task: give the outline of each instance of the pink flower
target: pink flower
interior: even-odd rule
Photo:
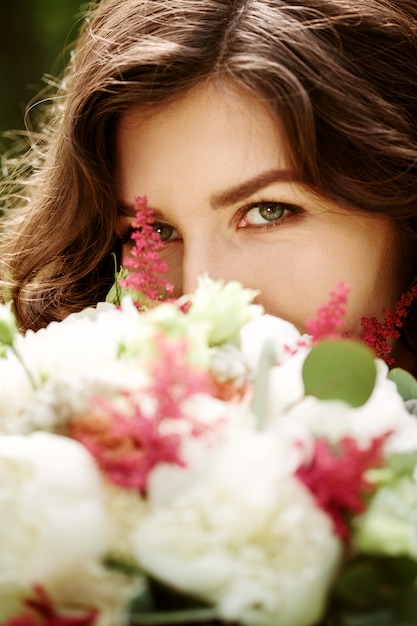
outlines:
[[[336,447],[324,440],[316,440],[314,454],[311,464],[301,467],[297,472],[297,476],[314,495],[317,503],[332,519],[336,534],[343,539],[347,539],[349,535],[348,524],[346,518],[351,514],[363,512],[365,505],[364,497],[373,492],[373,486],[365,477],[366,470],[383,465],[383,455],[382,448],[387,435],[374,439],[367,448],[361,449],[353,438],[343,438]]]
[[[151,470],[160,463],[168,463],[184,465],[181,455],[182,438],[188,435],[197,436],[204,432],[206,427],[199,423],[198,417],[189,417],[184,411],[183,405],[186,400],[195,394],[207,391],[208,387],[207,375],[188,364],[185,357],[186,345],[184,340],[171,341],[162,337],[157,337],[156,342],[159,353],[150,369],[150,385],[140,394],[127,394],[128,412],[122,412],[101,400],[97,402],[97,411],[78,419],[69,426],[69,435],[83,444],[95,458],[100,468],[112,482],[124,488],[146,492],[148,476]],[[142,403],[145,398],[151,399],[152,409],[151,414],[143,408]]]
[[[317,318],[313,319],[307,320],[306,325],[307,334],[311,335],[314,343],[324,339],[335,338],[340,338],[341,334],[341,330],[344,326],[345,320],[348,295],[350,288],[343,283],[339,283],[330,293],[330,298],[328,303],[317,310]]]
[[[103,405],[104,414],[94,413],[79,419],[70,426],[69,431],[70,436],[82,443],[95,458],[100,468],[113,483],[125,488],[145,492],[148,474],[154,466],[160,462],[172,463],[181,465],[179,436],[175,434],[169,434],[163,435],[160,430],[158,421],[150,419],[143,415],[140,406],[135,404],[133,397],[128,397],[134,414],[128,417],[118,413],[116,409]]]
[[[173,292],[173,286],[161,275],[168,269],[167,265],[160,260],[159,253],[165,245],[153,227],[154,221],[153,210],[147,206],[147,197],[136,197],[134,207],[136,211],[136,216],[132,223],[133,231],[131,238],[134,244],[129,254],[124,261],[126,268],[134,270],[124,279],[120,280],[120,285],[140,292],[153,301],[160,299],[164,291],[169,294]]]
[[[26,609],[18,616],[12,618],[6,622],[3,626],[92,626],[96,623],[98,616],[98,612],[93,610],[83,615],[65,615],[59,615],[51,599],[46,592],[41,586],[37,585],[33,587],[36,597],[26,599],[24,602]]]
[[[187,341],[184,337],[173,342],[161,335],[155,338],[155,344],[161,356],[156,358],[151,368],[151,382],[147,391],[153,396],[156,402],[156,412],[155,416],[157,420],[172,419],[183,419],[182,405],[191,396],[200,393],[208,393],[210,389],[208,373],[190,365],[187,361]]]

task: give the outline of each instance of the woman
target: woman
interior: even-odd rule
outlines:
[[[50,124],[40,150],[33,147],[32,160],[39,159],[24,186],[23,199],[8,213],[1,256],[3,278],[22,328],[37,328],[102,299],[113,281],[112,252],[128,254],[128,237],[135,196],[144,195],[155,210],[156,226],[167,245],[163,254],[176,295],[194,288],[197,276],[206,271],[214,278],[236,279],[260,291],[259,300],[268,312],[285,317],[301,328],[338,282],[343,281],[351,286],[346,331],[359,336],[361,317],[381,316],[383,309],[393,310],[401,294],[411,287],[417,273],[416,233],[417,199],[417,72],[417,9],[413,0],[305,0],[301,3],[288,0],[107,0],[100,2],[87,18],[61,90],[54,100]],[[417,338],[411,310],[396,348],[397,364],[412,369]]]

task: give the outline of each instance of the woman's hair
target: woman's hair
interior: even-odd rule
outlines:
[[[118,205],[113,178],[112,147],[116,118],[132,106],[142,105],[145,112],[170,102],[203,81],[226,81],[256,94],[283,123],[291,155],[303,181],[313,189],[344,206],[392,216],[404,234],[404,281],[412,281],[417,272],[417,10],[415,0],[201,0],[105,0],[94,6],[88,15],[60,89],[52,100],[47,130],[22,161],[27,177],[17,176],[15,189],[6,195],[6,222],[0,254],[3,280],[22,328],[38,328],[103,299],[114,278],[113,252],[119,255],[120,243],[117,234]]]

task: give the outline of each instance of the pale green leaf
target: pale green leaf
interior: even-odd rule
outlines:
[[[408,372],[400,368],[395,368],[389,372],[388,377],[391,380],[396,384],[399,393],[405,402],[406,401],[417,399],[417,380]]]

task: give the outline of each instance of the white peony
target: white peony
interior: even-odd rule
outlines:
[[[275,316],[263,315],[252,320],[243,327],[240,332],[240,343],[243,356],[252,368],[255,378],[259,375],[264,382],[263,394],[266,396],[264,422],[273,422],[304,397],[304,386],[302,378],[302,369],[305,358],[309,351],[310,338],[306,335],[301,335],[293,324]],[[264,346],[268,348],[270,359],[268,371],[262,371],[261,362],[261,356]]]
[[[46,433],[37,432],[27,436],[12,435],[0,437],[0,535],[2,539],[2,552],[0,562],[0,599],[5,590],[15,587],[27,588],[36,583],[47,585],[68,572],[77,573],[77,567],[102,556],[108,546],[108,525],[102,490],[101,477],[91,457],[84,447],[70,439]]]
[[[7,358],[0,358],[0,434],[23,433],[27,432],[28,427],[26,421],[21,417],[25,408],[32,400],[34,391],[30,381],[19,362],[14,355],[9,354]]]
[[[134,539],[139,563],[155,577],[176,588],[215,605],[221,618],[250,625],[307,626],[316,623],[324,610],[327,594],[340,559],[340,544],[333,532],[331,520],[316,506],[311,494],[292,475],[306,451],[293,432],[282,429],[261,433],[242,430],[235,432],[220,450],[213,450],[206,472],[200,467],[193,482],[174,496],[162,503],[155,492],[160,488],[166,491],[168,470],[150,483],[151,502],[157,502],[157,507],[139,527]],[[174,473],[178,475],[180,468],[175,468]]]
[[[293,324],[280,318],[267,314],[256,317],[248,322],[240,331],[240,341],[242,352],[254,369],[256,369],[259,363],[260,354],[263,346],[266,341],[270,342],[274,349],[276,354],[276,361],[280,363],[286,360],[292,351],[296,351],[298,342],[308,342],[307,336],[301,336],[299,332]]]
[[[50,376],[61,376],[67,374],[79,376],[83,372],[101,372],[116,359],[122,344],[128,342],[130,336],[134,338],[141,330],[140,317],[136,309],[127,307],[122,310],[108,304],[100,306],[96,309],[87,309],[81,312],[70,315],[63,322],[51,322],[47,327],[35,332],[29,330],[26,334],[17,336],[15,342],[16,347],[29,370],[37,383],[41,383]]]

